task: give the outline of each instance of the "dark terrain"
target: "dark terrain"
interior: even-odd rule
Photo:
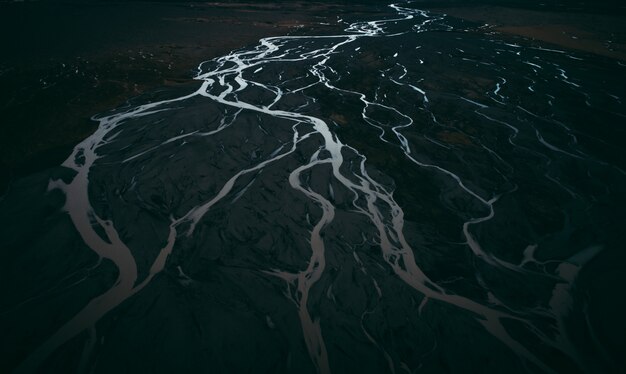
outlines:
[[[619,373],[625,370],[626,304],[621,297],[626,170],[623,148],[626,114],[626,42],[622,8],[614,3],[494,3],[418,2],[389,6],[383,3],[91,3],[2,3],[1,28],[6,55],[1,62],[1,160],[4,194],[0,199],[1,371],[20,373],[216,372],[319,373],[503,373]]]
[[[75,144],[94,131],[96,123],[90,120],[93,115],[120,105],[130,98],[146,92],[168,87],[184,85],[190,81],[199,62],[222,55],[234,49],[254,43],[262,37],[292,33],[305,26],[312,30],[324,29],[318,22],[328,19],[328,12],[342,14],[336,5],[292,3],[286,5],[194,4],[189,3],[87,2],[20,2],[0,4],[0,41],[4,50],[0,64],[0,84],[3,88],[0,98],[0,115],[4,120],[0,130],[0,190],[4,191],[11,180],[60,163],[68,156]]]

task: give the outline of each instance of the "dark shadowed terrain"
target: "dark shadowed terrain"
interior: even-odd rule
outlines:
[[[129,2],[20,2],[0,4],[0,40],[4,50],[0,64],[0,82],[2,86],[0,114],[5,120],[0,128],[0,189],[5,190],[10,180],[59,163],[65,159],[75,144],[94,131],[96,124],[89,119],[95,114],[120,105],[133,96],[164,87],[179,86],[190,81],[199,62],[222,55],[233,49],[254,43],[262,37],[294,33],[304,27],[322,31],[329,26],[318,23],[329,18],[328,12],[339,14],[346,11],[332,5],[299,3],[250,5],[239,4],[146,3]]]
[[[619,373],[625,371],[626,304],[621,296],[626,170],[623,146],[626,118],[626,32],[623,9],[618,3],[556,2],[338,2],[187,3],[179,2],[0,3],[0,36],[5,53],[0,61],[0,162],[3,192],[0,201],[0,371],[10,373],[246,373]]]

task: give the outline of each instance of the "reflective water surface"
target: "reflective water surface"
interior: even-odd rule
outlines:
[[[199,65],[196,85],[185,92],[164,91],[134,99],[129,105],[97,116],[98,131],[78,145],[61,167],[15,184],[2,201],[6,269],[1,280],[16,284],[5,296],[0,313],[10,356],[7,367],[18,373],[41,372],[351,372],[608,372],[623,366],[618,273],[615,264],[624,260],[621,237],[626,177],[621,148],[626,112],[626,66],[615,60],[544,47],[486,32],[478,25],[412,8],[410,4],[394,4],[375,20],[345,20],[346,30],[335,35],[275,37]]]

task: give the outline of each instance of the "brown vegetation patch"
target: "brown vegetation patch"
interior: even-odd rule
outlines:
[[[618,15],[539,11],[492,6],[478,6],[476,7],[454,7],[434,10],[456,17],[476,22],[483,22],[489,25],[493,30],[506,34],[521,36],[542,42],[549,43],[562,48],[582,51],[622,60],[626,60],[626,30],[623,17]]]
[[[437,134],[437,138],[442,141],[449,144],[458,145],[462,145],[467,146],[474,145],[470,138],[466,135],[460,132],[443,131],[438,133]]]
[[[349,122],[348,121],[344,115],[338,113],[334,113],[330,115],[330,119],[340,125],[345,125]]]

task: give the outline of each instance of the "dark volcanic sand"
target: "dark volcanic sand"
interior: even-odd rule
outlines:
[[[319,33],[336,26],[336,17],[345,11],[332,5],[298,2],[279,5],[200,3],[51,3],[27,2],[23,3],[0,3],[0,41],[3,50],[0,62],[0,116],[3,120],[0,129],[0,191],[4,191],[9,180],[58,164],[68,156],[73,146],[94,131],[96,123],[90,120],[92,115],[120,105],[130,98],[151,90],[169,86],[184,85],[190,81],[199,62],[222,55],[232,50],[255,43],[262,37],[294,33],[304,28]]]
[[[504,373],[592,373],[624,371],[626,304],[621,296],[626,175],[623,149],[626,89],[626,64],[617,58],[497,33],[479,23],[401,8],[365,8],[359,13],[315,6],[309,24],[295,16],[304,11],[252,6],[225,8],[158,5],[150,11],[168,13],[158,43],[152,42],[153,18],[122,11],[120,26],[101,38],[100,44],[145,46],[114,48],[97,64],[79,61],[44,89],[40,84],[32,97],[26,88],[7,110],[32,121],[23,143],[48,147],[68,131],[44,123],[67,124],[63,117],[94,114],[82,106],[95,84],[113,88],[88,99],[94,109],[102,107],[97,130],[78,144],[63,164],[15,180],[0,201],[0,348],[0,371],[23,373],[221,372],[303,373]],[[275,22],[288,20],[277,34],[303,22],[302,34],[328,34],[340,31],[331,21],[343,17],[347,36],[268,39],[202,64],[197,81],[182,73],[209,57],[196,54],[196,27],[211,29],[217,11],[231,15],[217,29],[237,31],[248,14],[258,23],[259,12]],[[36,58],[49,54],[36,48],[15,65],[34,72]],[[184,25],[180,52],[158,52]],[[63,56],[74,56],[82,48],[97,57],[100,51],[85,42],[79,47],[67,45]],[[115,80],[102,78],[106,67],[122,75]],[[129,41],[123,28],[138,27]],[[179,65],[180,73],[168,73],[168,64]],[[61,101],[62,93],[74,95],[74,102]],[[140,93],[118,107],[128,93]],[[121,9],[145,9],[138,5],[125,5]],[[48,156],[42,166],[56,163]]]
[[[92,3],[19,3],[0,3],[0,42],[4,51],[0,66],[0,117],[4,119],[0,132],[0,191],[4,192],[10,180],[56,165],[65,159],[75,144],[94,131],[96,125],[90,118],[95,114],[121,104],[131,97],[166,86],[184,85],[188,83],[199,62],[255,42],[262,37],[302,32],[325,33],[336,31],[336,17],[349,12],[376,13],[376,7],[362,5],[349,7],[326,3],[284,2],[279,4],[211,3]],[[546,12],[506,7],[472,5],[459,7],[453,2],[445,8],[437,8],[438,3],[428,2],[428,9],[477,22],[486,22],[494,30],[570,48],[626,60],[626,34],[623,15]]]

